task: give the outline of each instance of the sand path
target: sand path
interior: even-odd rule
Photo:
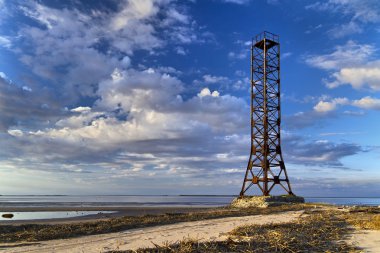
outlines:
[[[348,240],[348,244],[349,243],[353,244],[359,247],[365,252],[370,252],[379,253],[380,251],[380,231],[378,230],[357,230],[352,234]]]
[[[225,240],[228,232],[239,226],[250,224],[261,224],[290,222],[296,219],[302,215],[303,211],[292,211],[278,214],[248,216],[242,217],[232,217],[189,222],[184,222],[175,224],[128,230],[121,232],[98,235],[85,236],[76,238],[59,240],[43,241],[34,243],[4,244],[0,244],[0,251],[12,253],[17,252],[103,252],[111,250],[116,250],[137,249],[143,247],[154,247],[154,244],[162,245],[166,242],[173,243],[186,238],[198,239],[202,241],[219,240]]]

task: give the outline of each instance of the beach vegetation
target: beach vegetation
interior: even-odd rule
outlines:
[[[233,217],[276,213],[288,211],[304,210],[312,207],[312,205],[306,204],[293,204],[289,205],[284,205],[267,208],[242,208],[224,207],[208,209],[201,211],[185,213],[170,213],[159,215],[128,216],[88,222],[63,223],[57,224],[34,224],[12,225],[0,225],[0,243],[19,242],[28,242],[68,238],[86,235],[102,234],[106,233],[123,231],[129,229],[139,228],[183,222],[228,217]]]
[[[310,213],[302,218],[293,222],[278,224],[252,225],[239,227],[230,232],[227,240],[221,241],[205,242],[189,239],[184,240],[174,244],[166,244],[152,248],[139,249],[135,251],[112,251],[112,253],[130,253],[134,252],[141,253],[148,253],[152,252],[163,253],[173,253],[214,252],[361,252],[357,247],[348,244],[344,241],[349,233],[353,230],[346,221],[342,218],[338,212],[328,211],[319,211]]]

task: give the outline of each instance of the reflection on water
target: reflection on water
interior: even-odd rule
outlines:
[[[216,196],[210,195],[187,195],[183,196],[167,195],[160,196],[144,195],[59,195],[22,195],[17,196],[13,195],[0,195],[0,208],[24,207],[58,207],[118,207],[156,207],[169,206],[173,207],[188,206],[196,207],[207,206],[221,206],[228,205],[235,196],[223,195]],[[306,202],[319,202],[342,205],[370,205],[375,206],[380,205],[380,198],[333,198],[323,197],[321,198],[305,197]]]
[[[232,196],[151,196],[147,195],[143,196],[123,195],[103,195],[99,196],[95,195],[80,195],[72,196],[74,195],[51,196],[47,195],[23,196],[16,196],[0,196],[0,207],[59,207],[99,207],[104,206],[108,207],[121,206],[206,206],[221,206],[230,203],[234,197]]]
[[[104,214],[115,213],[112,211],[45,211],[43,212],[11,212],[14,215],[13,218],[3,218],[1,215],[11,213],[9,212],[0,212],[0,221],[21,220],[29,220],[48,219],[69,218],[75,217],[79,217],[89,215],[100,214]]]

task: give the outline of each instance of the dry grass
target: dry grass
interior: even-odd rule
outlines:
[[[67,224],[46,225],[38,224],[13,226],[7,225],[0,226],[0,243],[29,241],[39,241],[74,237],[86,235],[98,234],[122,231],[128,229],[176,223],[180,222],[202,220],[215,218],[245,216],[259,214],[266,214],[297,210],[304,210],[311,206],[307,204],[299,204],[295,205],[285,205],[263,209],[259,208],[240,209],[226,208],[217,208],[210,210],[199,212],[176,214],[153,215],[149,215],[134,217],[113,218],[108,220]]]
[[[313,213],[306,217],[290,223],[248,226],[240,227],[230,232],[229,238],[225,241],[219,242],[200,242],[192,240],[185,240],[176,244],[159,246],[155,248],[145,249],[140,249],[136,251],[124,251],[122,252],[130,253],[134,252],[141,253],[155,252],[160,253],[172,253],[176,252],[180,253],[201,252],[303,252],[361,252],[352,246],[346,244],[343,240],[350,230],[345,221],[334,212],[328,211]],[[112,251],[116,253],[121,251]]]
[[[358,208],[353,208],[347,213],[343,215],[344,219],[345,219],[356,228],[361,229],[363,229],[380,230],[380,208],[376,207],[356,207]]]

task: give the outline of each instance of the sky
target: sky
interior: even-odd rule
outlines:
[[[66,0],[0,0],[0,194],[239,194],[250,153],[249,107],[250,91],[250,47],[252,37],[265,30],[280,35],[281,51],[282,135],[283,155],[294,194],[306,196],[380,197],[380,137],[379,133],[380,89],[380,2],[376,0],[328,0],[324,1],[284,0]]]

